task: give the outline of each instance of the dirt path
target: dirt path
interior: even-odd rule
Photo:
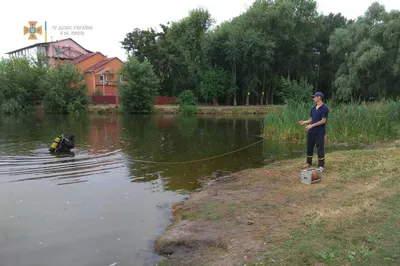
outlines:
[[[174,206],[174,223],[165,234],[156,241],[155,247],[157,252],[167,257],[159,265],[248,265],[252,264],[259,265],[279,264],[284,265],[309,265],[325,261],[323,253],[317,256],[285,251],[285,247],[293,246],[292,250],[298,250],[296,244],[289,241],[296,239],[296,232],[304,231],[313,233],[313,225],[317,226],[323,221],[324,230],[328,232],[338,230],[351,230],[346,228],[351,221],[356,221],[367,209],[372,218],[380,215],[380,205],[381,201],[400,192],[399,186],[386,187],[381,185],[400,173],[400,153],[399,142],[381,149],[338,152],[327,155],[327,170],[323,177],[323,182],[309,186],[299,183],[299,167],[304,160],[300,159],[275,163],[264,168],[248,170],[217,179],[201,191],[192,194],[188,200]],[[298,238],[300,244],[308,238],[303,236]],[[321,251],[324,245],[323,234],[321,234]],[[337,255],[338,261],[347,260]]]

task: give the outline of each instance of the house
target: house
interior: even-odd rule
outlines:
[[[42,53],[51,61],[53,66],[55,66],[60,62],[71,62],[84,75],[88,90],[88,96],[92,97],[92,101],[95,103],[99,103],[118,104],[118,98],[117,83],[123,79],[118,73],[119,69],[123,66],[123,62],[116,57],[108,58],[100,52],[93,52],[84,48],[72,39],[68,38],[59,41],[38,43],[25,47],[6,53],[11,57],[36,57],[37,53]]]
[[[99,103],[118,104],[119,100],[119,97],[117,85],[119,81],[122,81],[122,76],[119,75],[119,70],[123,67],[123,62],[117,57],[108,58],[100,52],[96,52],[94,53],[82,55],[72,61],[76,68],[78,68],[83,75],[85,75],[85,79],[88,89],[88,95],[91,96],[94,103]]]
[[[71,61],[82,55],[93,53],[92,52],[84,48],[72,39],[68,38],[69,39],[58,40],[60,41],[38,43],[28,46],[6,53],[11,57],[36,57],[37,54],[40,53],[44,54],[55,66],[60,59],[61,62],[66,61]]]

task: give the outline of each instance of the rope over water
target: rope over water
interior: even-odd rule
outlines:
[[[160,164],[169,165],[184,164],[195,163],[203,161],[211,160],[217,158],[232,154],[237,152],[248,148],[258,144],[264,141],[264,139],[260,139],[262,140],[256,141],[256,142],[251,144],[244,147],[242,147],[233,151],[227,152],[226,153],[214,156],[196,160],[185,161],[177,162],[162,162],[150,161],[144,160],[134,159],[131,161],[137,162],[153,164]]]

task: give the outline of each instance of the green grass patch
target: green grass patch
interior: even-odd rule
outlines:
[[[253,265],[316,265],[320,263],[327,265],[400,265],[400,193],[386,198],[381,202],[381,208],[377,211],[371,211],[367,210],[360,213],[356,219],[345,223],[336,223],[336,221],[328,221],[319,219],[312,217],[300,222],[300,228],[292,231],[290,239],[282,243],[275,245],[270,245],[268,250],[264,255],[263,261]],[[396,181],[398,186],[400,181]]]
[[[388,101],[371,104],[349,104],[331,105],[327,103],[329,110],[329,115],[327,125],[327,140],[332,143],[367,143],[397,139],[400,135],[400,101]],[[308,105],[301,104],[296,106],[288,106],[282,109],[278,109],[267,114],[264,121],[264,135],[274,140],[291,142],[302,141],[306,140],[306,132],[304,127],[298,125],[298,121],[308,119],[310,115],[310,109],[312,104]]]

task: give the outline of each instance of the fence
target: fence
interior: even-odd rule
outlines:
[[[174,104],[176,103],[176,97],[159,97],[161,96],[154,98],[154,104],[157,105]]]
[[[117,96],[92,96],[92,102],[96,104],[118,104],[116,103],[120,101],[117,101]]]
[[[115,104],[119,103],[119,98],[116,96],[92,96],[92,102],[95,104]],[[157,105],[176,104],[177,100],[176,97],[156,97],[154,100],[154,104]]]

